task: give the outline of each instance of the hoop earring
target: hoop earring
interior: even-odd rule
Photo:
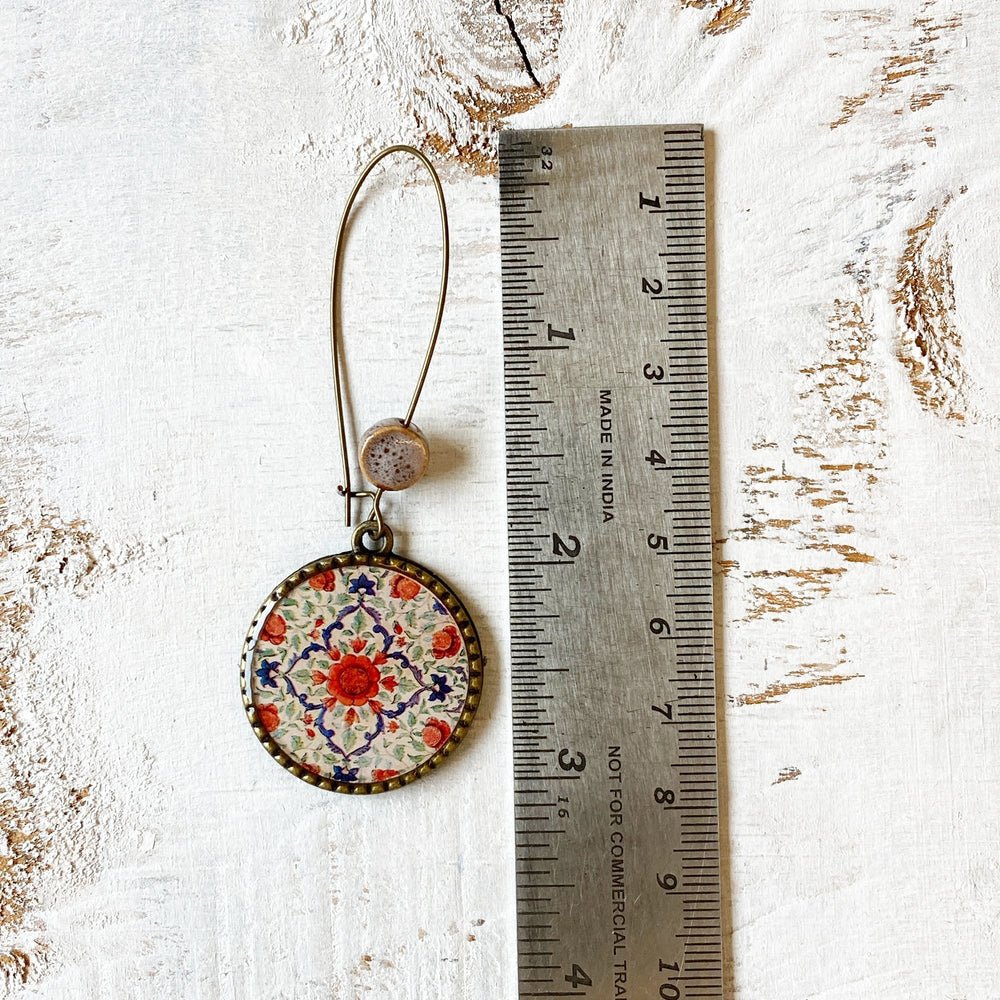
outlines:
[[[412,420],[435,348],[446,298],[449,260],[448,222],[443,190],[434,167],[425,155],[411,146],[395,145],[382,150],[362,170],[348,198],[339,226],[330,284],[330,336],[335,395],[344,483],[338,490],[345,497],[345,523],[350,528],[356,499],[370,500],[370,511],[353,531],[351,550],[315,560],[282,581],[261,605],[246,636],[241,659],[241,686],[245,710],[255,734],[274,759],[303,781],[337,792],[366,793],[395,789],[429,773],[453,751],[471,724],[481,694],[484,663],[476,627],[459,598],[437,574],[393,553],[394,536],[381,511],[383,494],[413,486],[425,472],[429,453],[426,441]],[[346,230],[352,207],[368,175],[383,158],[397,152],[415,156],[431,175],[439,204],[442,235],[442,275],[435,321],[418,378],[405,417],[379,421],[361,437],[358,465],[374,489],[352,489],[342,391],[340,281]]]

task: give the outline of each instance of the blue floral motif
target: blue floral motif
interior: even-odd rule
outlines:
[[[452,691],[452,687],[446,683],[447,679],[445,675],[432,673],[431,677],[433,689],[429,696],[429,701],[437,701],[444,702],[446,695]]]
[[[270,661],[262,660],[260,666],[254,671],[262,687],[267,687],[278,688],[278,683],[275,674],[281,667],[280,661]]]
[[[363,573],[350,582],[348,589],[349,593],[358,594],[365,593],[372,597],[375,593],[376,581],[371,579]]]
[[[467,699],[469,658],[456,621],[432,590],[418,582],[399,591],[395,570],[379,566],[359,565],[326,571],[334,575],[335,588],[319,590],[307,581],[291,589],[277,613],[285,626],[282,644],[259,642],[250,674],[253,700],[260,721],[277,747],[308,771],[343,786],[382,780],[411,773],[434,755],[455,728]],[[439,654],[444,639],[451,655],[444,664]],[[433,638],[440,633],[437,649]]]

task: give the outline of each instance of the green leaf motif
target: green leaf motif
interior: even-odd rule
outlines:
[[[252,679],[255,704],[276,706],[280,725],[272,735],[280,747],[302,764],[313,764],[329,778],[336,767],[358,768],[361,780],[369,780],[373,769],[397,769],[406,774],[437,752],[422,741],[429,718],[447,718],[452,728],[462,706],[467,678],[451,659],[442,662],[433,657],[432,635],[452,621],[448,614],[436,611],[434,593],[426,587],[408,601],[391,598],[389,582],[395,571],[381,567],[365,567],[364,572],[377,583],[374,594],[349,594],[348,583],[362,571],[358,568],[336,569],[337,585],[332,592],[319,591],[300,580],[291,594],[279,600],[275,608],[287,624],[284,641],[276,645],[259,634],[254,654],[255,669],[264,658],[280,661],[279,689],[265,687],[266,673]],[[338,751],[334,752],[318,730],[313,738],[308,736],[304,709],[297,696],[304,692],[312,702],[327,701],[326,684],[312,684],[313,674],[322,671],[324,675],[335,666],[331,653],[345,657],[361,639],[365,644],[357,654],[372,657],[381,649],[389,656],[378,665],[382,678],[396,680],[380,684],[377,699],[387,712],[402,711],[397,732],[381,731],[375,736],[376,719],[370,706],[357,706],[358,719],[350,726],[345,719],[349,707],[338,704],[322,713],[324,728],[330,730]],[[427,687],[431,672],[445,674],[453,690],[441,701],[430,702]],[[316,619],[331,623],[341,615],[339,628],[332,633],[330,650],[315,648]],[[388,634],[374,631],[378,619]],[[308,659],[302,659],[303,651],[313,647]],[[467,664],[464,650],[460,662]]]

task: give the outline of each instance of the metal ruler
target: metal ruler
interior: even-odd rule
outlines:
[[[714,666],[707,345],[704,130],[687,125],[516,131],[500,134],[500,175],[516,830],[519,997],[657,998],[721,998],[723,985]]]

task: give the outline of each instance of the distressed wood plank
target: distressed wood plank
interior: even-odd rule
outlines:
[[[996,650],[998,498],[997,206],[995,83],[1000,14],[987,0],[910,0],[887,4],[619,0],[598,6],[522,0],[200,2],[132,8],[58,1],[0,7],[4,113],[0,126],[0,351],[0,984],[13,999],[485,997],[515,996],[498,245],[495,138],[500,127],[703,120],[709,129],[713,217],[716,527],[730,996],[744,1000],[942,996],[989,1000],[1000,977],[993,932],[1000,889]],[[342,547],[324,298],[336,221],[358,165],[384,143],[415,142],[441,162],[452,217],[454,265],[448,313],[418,418],[432,445],[429,477],[389,508],[402,552],[439,570],[471,604],[489,657],[487,690],[469,743],[432,779],[366,802],[331,797],[298,784],[262,754],[242,715],[234,673],[245,626],[264,593],[302,562]],[[385,417],[408,397],[434,304],[438,246],[432,195],[418,172],[401,163],[376,176],[352,232],[345,309],[357,426]]]

